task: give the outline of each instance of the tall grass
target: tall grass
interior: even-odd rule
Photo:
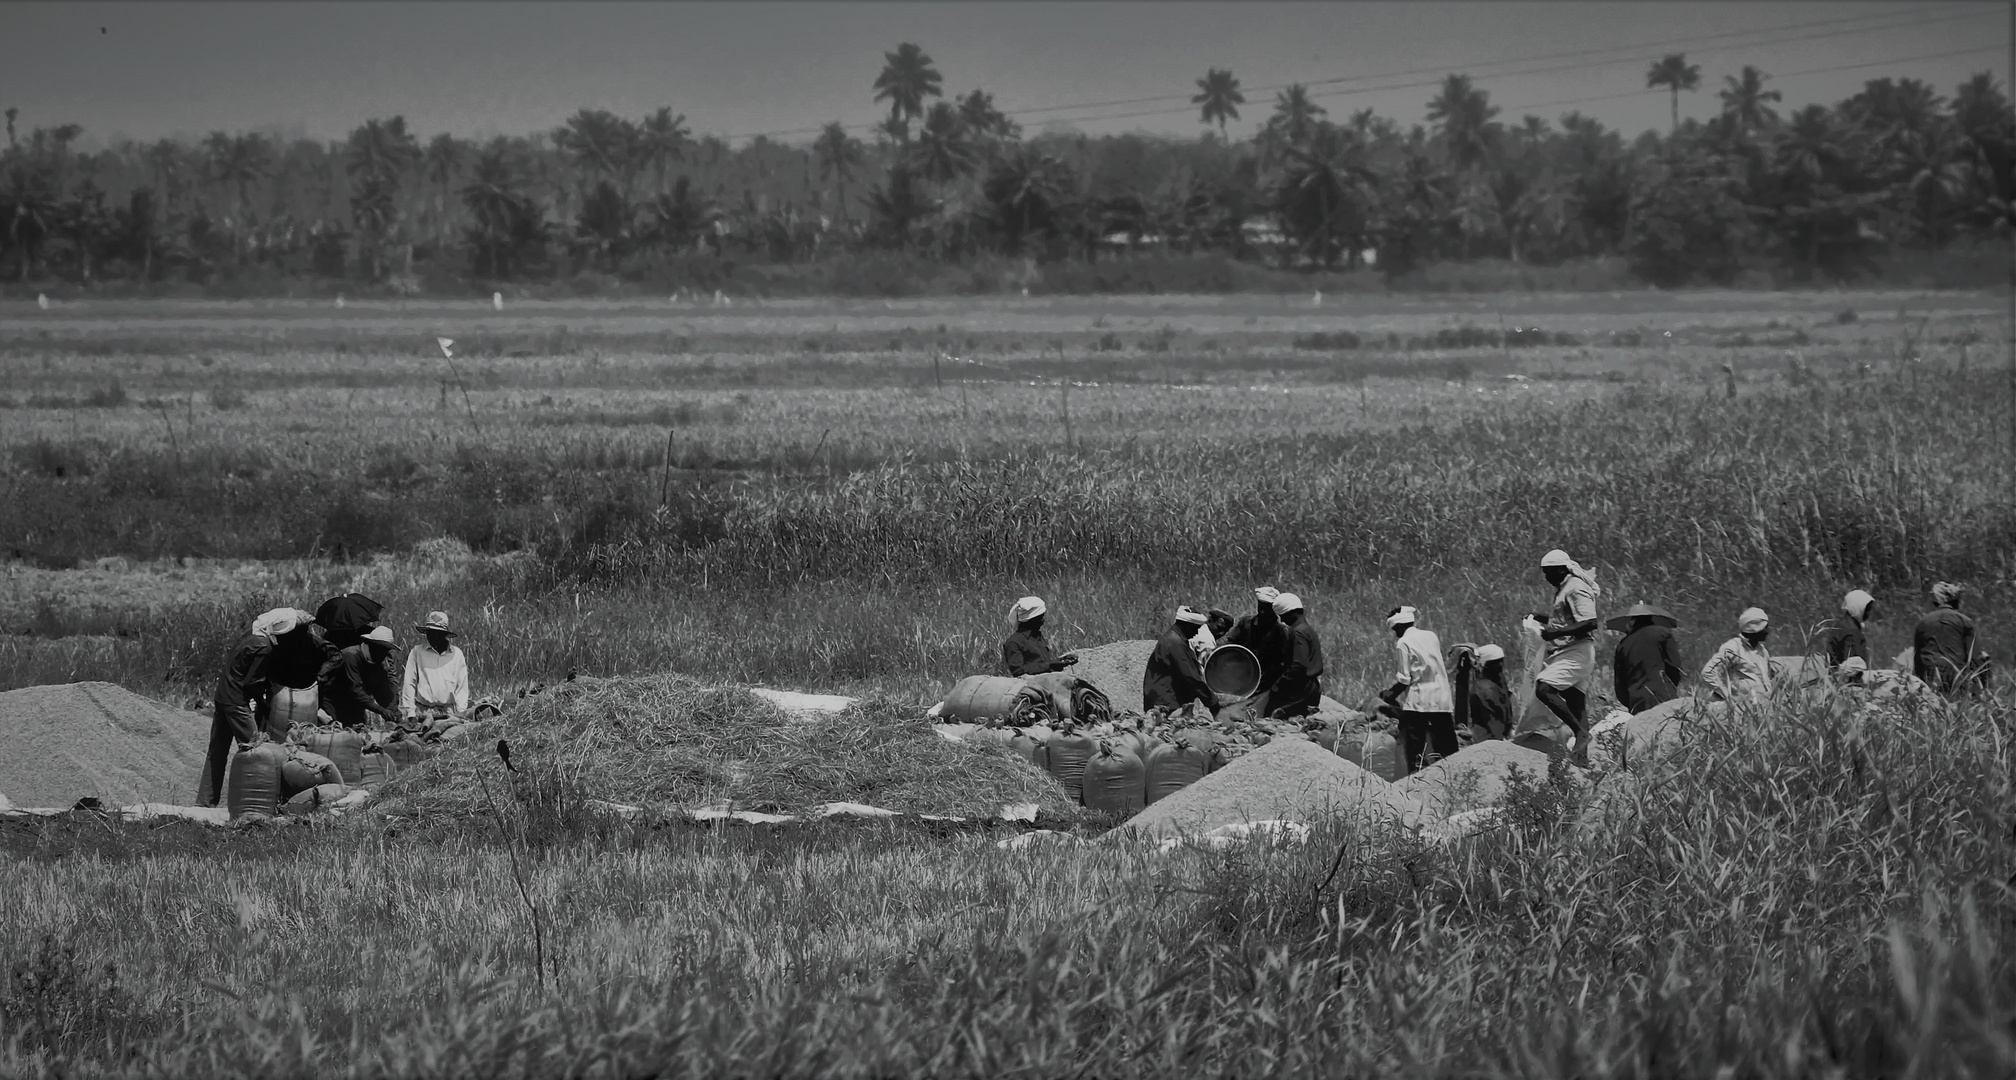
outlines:
[[[801,835],[582,827],[573,840],[525,849],[529,886],[547,918],[548,990],[537,981],[506,851],[471,834],[388,831],[367,822],[133,843],[95,823],[59,821],[0,834],[16,862],[0,888],[0,949],[25,957],[45,935],[73,946],[85,971],[115,964],[121,988],[149,1010],[69,1043],[16,1045],[8,1070],[187,1075],[1175,1075],[2001,1077],[2016,1067],[2016,992],[2012,716],[2005,706],[1976,705],[1955,713],[1792,711],[1709,732],[1660,776],[1605,782],[1605,814],[1548,826],[1542,814],[1513,814],[1523,825],[1444,847],[1326,824],[1308,847],[1159,856],[1123,843],[1002,853],[981,836],[944,839],[879,824]],[[35,999],[17,985],[0,1007],[11,1018]]]

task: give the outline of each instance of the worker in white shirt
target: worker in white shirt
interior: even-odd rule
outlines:
[[[469,712],[470,688],[468,669],[463,652],[449,641],[454,635],[445,612],[434,611],[417,627],[427,643],[408,652],[400,693],[400,713],[406,722],[465,717]]]
[[[1772,656],[1766,643],[1769,633],[1769,616],[1762,608],[1751,607],[1742,613],[1738,621],[1738,635],[1722,644],[1703,667],[1700,681],[1721,700],[1753,706],[1768,702],[1772,689]]]
[[[1454,726],[1454,700],[1439,640],[1435,634],[1416,626],[1417,612],[1411,607],[1401,606],[1390,611],[1387,622],[1396,639],[1397,672],[1394,683],[1379,696],[1397,711],[1407,773],[1417,772],[1435,760],[1448,758],[1458,753],[1459,745]]]

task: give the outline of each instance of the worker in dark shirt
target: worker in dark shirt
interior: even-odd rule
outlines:
[[[1145,709],[1176,710],[1193,701],[1201,702],[1215,713],[1216,700],[1204,678],[1200,662],[1192,645],[1192,639],[1205,624],[1206,616],[1185,606],[1180,608],[1172,625],[1159,639],[1146,664],[1143,680],[1143,703]]]
[[[1858,589],[1848,593],[1844,599],[1842,614],[1823,623],[1814,637],[1809,652],[1824,661],[1829,669],[1838,669],[1849,657],[1859,657],[1867,664],[1869,657],[1863,626],[1875,613],[1875,599],[1868,592]]]
[[[337,723],[353,728],[365,727],[368,716],[374,714],[390,724],[397,724],[397,689],[385,669],[384,662],[394,643],[390,627],[379,626],[368,631],[358,643],[340,650],[338,663],[321,685],[321,705]]]
[[[1681,662],[1673,630],[1677,627],[1677,620],[1661,610],[1641,602],[1610,619],[1606,625],[1611,629],[1625,631],[1625,636],[1617,645],[1613,659],[1613,692],[1618,703],[1634,715],[1676,698],[1685,669]]]
[[[1504,670],[1505,651],[1493,643],[1476,648],[1474,653],[1475,669],[1470,673],[1468,691],[1469,723],[1473,742],[1508,738],[1512,728],[1512,698],[1507,688]]]
[[[248,633],[236,641],[228,652],[213,695],[213,720],[196,802],[205,807],[217,806],[222,798],[229,756],[235,744],[240,750],[254,745],[263,737],[258,714],[270,692],[268,670],[276,637],[297,629],[298,613],[285,608],[263,614]]]
[[[1959,610],[1964,590],[1960,585],[1943,581],[1932,585],[1931,593],[1936,607],[1921,619],[1913,632],[1913,674],[1940,692],[1949,695],[1984,688],[1988,680],[1988,659],[1978,649],[1974,622]]]
[[[310,618],[304,618],[291,629],[275,636],[267,673],[272,685],[296,690],[317,686],[328,678],[339,664],[339,651],[324,640],[319,629]]]
[[[1260,677],[1254,699],[1258,701],[1271,692],[1288,663],[1290,650],[1288,629],[1274,611],[1273,604],[1281,595],[1275,588],[1265,586],[1254,589],[1257,605],[1256,611],[1237,620],[1224,639],[1225,643],[1240,645],[1253,653],[1259,665]]]
[[[1322,692],[1321,678],[1325,667],[1322,645],[1316,629],[1308,619],[1302,601],[1293,593],[1282,593],[1273,604],[1275,611],[1287,630],[1289,647],[1288,660],[1268,700],[1269,716],[1281,718],[1294,718],[1314,712],[1319,708]]]
[[[1040,597],[1030,596],[1020,599],[1010,610],[1017,629],[1002,643],[1003,664],[1010,676],[1017,677],[1045,674],[1060,671],[1077,663],[1078,658],[1075,653],[1056,654],[1041,630],[1048,608]]]

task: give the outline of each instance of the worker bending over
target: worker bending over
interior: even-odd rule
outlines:
[[[1145,709],[1175,710],[1197,700],[1215,713],[1215,698],[1204,678],[1202,668],[1191,642],[1206,621],[1206,616],[1184,605],[1178,608],[1172,625],[1159,639],[1147,662],[1143,679],[1143,703]]]
[[[1487,644],[1476,649],[1474,653],[1475,668],[1469,682],[1469,717],[1472,741],[1483,741],[1509,738],[1513,726],[1512,701],[1504,670],[1505,650],[1496,644]]]
[[[1261,714],[1266,714],[1268,697],[1288,664],[1290,649],[1288,628],[1279,620],[1273,606],[1281,594],[1270,585],[1255,588],[1256,611],[1237,620],[1226,636],[1226,643],[1242,646],[1253,653],[1259,665],[1259,681],[1253,698]]]
[[[1454,727],[1454,702],[1438,636],[1416,626],[1417,613],[1413,607],[1400,606],[1390,612],[1386,624],[1395,635],[1396,681],[1378,696],[1397,710],[1407,773],[1417,772],[1435,760],[1452,757],[1460,750]]]
[[[1053,673],[1076,664],[1079,660],[1075,653],[1056,654],[1042,631],[1047,612],[1046,602],[1038,596],[1025,596],[1011,608],[1011,619],[1017,628],[1002,643],[1003,664],[1009,676],[1018,677]]]
[[[276,640],[299,629],[306,614],[295,609],[283,608],[269,611],[255,619],[249,631],[234,643],[227,654],[213,694],[213,720],[196,800],[199,806],[215,807],[222,799],[229,757],[235,745],[240,750],[251,747],[264,738],[260,714],[272,692],[269,669]]]
[[[396,723],[398,694],[384,666],[385,658],[395,645],[391,628],[380,625],[363,634],[357,643],[340,650],[337,667],[322,684],[322,704],[333,720],[347,727],[358,728],[364,727],[370,715],[376,715],[388,723]]]
[[[1288,637],[1288,661],[1277,681],[1268,702],[1269,715],[1278,718],[1295,718],[1315,712],[1320,706],[1325,663],[1320,635],[1308,618],[1302,602],[1295,593],[1282,593],[1273,604],[1275,612],[1286,628]]]
[[[1678,621],[1660,609],[1640,602],[1609,621],[1610,628],[1624,630],[1625,636],[1617,645],[1613,660],[1613,690],[1618,705],[1635,715],[1676,698],[1684,673],[1673,631]]]
[[[1860,658],[1866,667],[1869,656],[1863,625],[1875,616],[1876,603],[1871,593],[1856,588],[1845,595],[1840,616],[1827,620],[1813,639],[1809,653],[1822,659],[1830,670],[1837,670],[1851,657]]]

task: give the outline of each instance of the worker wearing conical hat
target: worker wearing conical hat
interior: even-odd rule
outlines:
[[[1002,643],[1003,665],[1009,675],[1015,677],[1045,674],[1060,671],[1078,663],[1076,653],[1057,654],[1042,631],[1047,614],[1047,605],[1041,597],[1031,595],[1022,598],[1013,605],[1010,614],[1016,628]]]
[[[1636,715],[1678,696],[1678,688],[1685,672],[1673,632],[1678,621],[1660,609],[1641,602],[1608,620],[1607,627],[1626,633],[1617,646],[1613,658],[1613,690],[1618,704]]]
[[[1762,608],[1752,607],[1744,611],[1738,618],[1738,635],[1723,643],[1702,669],[1701,682],[1718,698],[1735,704],[1756,705],[1768,700],[1771,690],[1771,654],[1766,644],[1769,634],[1770,617]]]
[[[1201,666],[1191,641],[1205,625],[1208,617],[1184,604],[1178,608],[1171,626],[1158,640],[1143,672],[1143,701],[1145,709],[1177,710],[1194,700],[1215,711],[1215,698],[1204,677]]]

